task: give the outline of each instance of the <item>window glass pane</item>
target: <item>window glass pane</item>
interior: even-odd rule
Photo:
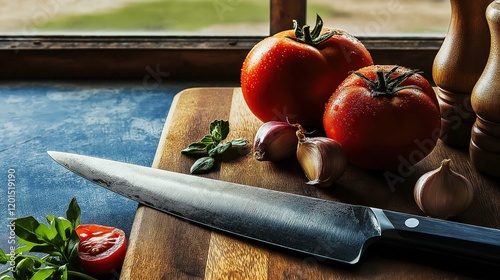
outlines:
[[[354,35],[363,36],[406,35],[445,35],[449,24],[451,9],[449,0],[308,0],[308,12],[307,16],[309,25],[314,25],[314,18],[316,13],[322,17],[327,27],[337,28],[342,29]]]
[[[264,0],[0,0],[0,33],[22,35],[26,36],[38,34],[106,33],[136,33],[141,34],[150,33],[166,35],[269,35],[270,0]]]

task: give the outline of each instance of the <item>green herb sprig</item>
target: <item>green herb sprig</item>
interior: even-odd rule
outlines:
[[[216,157],[223,154],[232,147],[245,147],[248,142],[246,139],[240,138],[235,139],[222,143],[222,141],[226,139],[230,130],[228,120],[214,120],[210,125],[210,134],[205,135],[200,141],[192,143],[186,148],[182,150],[182,154],[191,155],[204,155],[204,156],[196,160],[190,169],[190,173],[193,174],[205,173],[211,170],[216,162]]]
[[[4,271],[0,271],[0,279],[5,280],[21,280],[68,279],[72,276],[81,279],[96,279],[80,271],[78,251],[79,239],[75,229],[80,223],[80,219],[81,211],[76,199],[73,197],[66,212],[66,218],[49,215],[45,216],[48,224],[41,223],[31,216],[16,219],[11,223],[14,225],[18,243],[25,245],[15,249],[14,264],[11,268]],[[8,264],[11,260],[11,256],[0,249],[0,264]],[[8,275],[11,271],[13,277]],[[31,255],[29,252],[38,254]],[[44,256],[39,256],[42,254],[47,254]]]

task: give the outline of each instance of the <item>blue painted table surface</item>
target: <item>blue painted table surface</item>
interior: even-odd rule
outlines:
[[[30,216],[44,222],[47,214],[63,216],[71,199],[75,196],[82,210],[82,223],[95,223],[123,228],[129,235],[137,206],[137,203],[95,185],[71,173],[52,160],[45,151],[52,150],[77,153],[148,166],[152,163],[167,114],[175,94],[188,87],[196,86],[183,83],[162,84],[154,86],[131,82],[8,82],[0,82],[0,98],[3,105],[0,110],[0,157],[1,169],[0,194],[0,221],[4,224],[0,228],[0,247],[8,253],[9,222],[11,218]],[[15,209],[8,211],[8,172],[15,174],[15,195],[14,199]]]

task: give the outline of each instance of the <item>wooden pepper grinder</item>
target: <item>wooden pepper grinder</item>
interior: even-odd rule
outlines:
[[[476,114],[477,118],[473,127],[470,144],[470,156],[472,165],[480,171],[493,176],[500,176],[500,0],[496,0],[489,5],[486,11],[486,18],[489,25],[491,36],[491,48],[489,58],[486,66],[483,72],[473,90],[471,98],[472,107]]]
[[[484,15],[487,7],[493,0],[450,0],[451,6],[451,19],[446,37],[434,60],[432,72],[433,79],[438,88],[437,94],[441,109],[442,126],[440,138],[447,145],[466,149],[469,145],[471,134],[471,129],[476,117],[470,103],[471,92],[484,69],[488,58],[490,43],[488,24]]]

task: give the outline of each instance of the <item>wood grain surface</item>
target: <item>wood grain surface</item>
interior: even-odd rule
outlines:
[[[373,245],[368,248],[358,265],[350,266],[288,251],[208,229],[143,206],[139,206],[129,240],[129,247],[120,279],[468,279],[489,277],[499,270],[468,260],[459,260],[453,257],[411,250],[390,245]],[[439,166],[443,158],[452,159],[452,168],[470,179],[477,192],[471,207],[453,221],[496,228],[500,228],[500,185],[496,179],[481,175],[470,166],[468,152],[447,147],[439,143],[430,155],[413,167],[402,166],[399,173],[390,173],[368,171],[349,166],[345,174],[330,188],[324,189],[306,185],[306,180],[298,164],[294,159],[276,163],[256,161],[247,150],[218,164],[212,172],[201,176],[342,202],[370,206],[413,214],[422,215],[413,198],[413,186],[420,175]],[[239,88],[193,88],[181,92],[174,98],[152,167],[189,174],[189,169],[195,158],[181,155],[180,151],[190,143],[197,141],[208,132],[210,122],[216,119],[229,120],[230,126],[229,138],[244,137],[252,142],[256,131],[262,123],[252,115],[246,106]]]

